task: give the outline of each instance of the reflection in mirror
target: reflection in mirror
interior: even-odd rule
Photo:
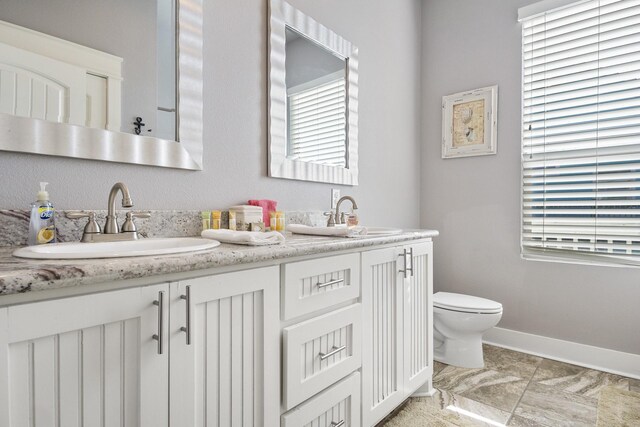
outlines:
[[[176,140],[176,5],[174,0],[83,0],[2,0],[0,15],[0,113],[23,117]]]
[[[283,0],[270,0],[269,39],[269,165],[268,172],[271,177],[350,185],[358,185],[358,49],[349,41]]]
[[[0,0],[0,70],[0,150],[193,170],[203,170],[202,69],[203,0]]]
[[[316,43],[287,26],[286,31],[286,50],[285,59],[287,98],[287,157],[294,160],[344,167],[347,167],[347,118],[346,80],[347,64],[344,58],[338,57],[335,53]]]

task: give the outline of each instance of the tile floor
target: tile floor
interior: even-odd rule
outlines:
[[[434,426],[476,426],[480,425],[501,426],[596,426],[598,401],[602,390],[607,386],[626,391],[640,392],[640,381],[496,347],[485,345],[485,367],[481,369],[465,369],[434,362],[434,386],[436,393],[433,397],[409,399],[403,409],[379,425],[390,427],[407,425]],[[432,412],[422,415],[425,421],[433,418],[433,422],[411,422],[411,411],[424,411],[427,406]],[[631,409],[633,415],[640,417],[640,393],[637,406]],[[440,411],[434,419],[434,408]]]

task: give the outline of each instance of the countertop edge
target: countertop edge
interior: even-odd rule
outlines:
[[[334,238],[298,235],[287,235],[287,240],[284,244],[276,246],[247,246],[223,244],[215,249],[183,254],[157,256],[66,261],[30,260],[16,258],[10,255],[18,247],[8,248],[0,248],[0,307],[13,304],[11,295],[22,294],[22,298],[16,298],[16,304],[29,302],[24,294],[37,294],[41,292],[69,288],[87,287],[87,293],[98,290],[100,284],[118,281],[131,281],[154,278],[156,282],[162,282],[160,276],[191,273],[201,270],[209,270],[219,268],[227,270],[235,265],[240,269],[246,269],[248,265],[269,263],[280,264],[284,260],[295,260],[306,256],[323,255],[345,251],[371,248],[436,237],[439,233],[434,230],[406,230],[402,234],[357,238]],[[34,299],[40,300],[45,295],[33,295]]]

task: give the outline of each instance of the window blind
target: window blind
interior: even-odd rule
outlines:
[[[592,0],[584,1],[523,20],[522,24],[523,52],[522,209],[522,254],[561,253],[574,255],[588,253],[635,262],[640,261],[640,0]]]
[[[337,166],[346,167],[346,150],[347,142],[346,119],[346,87],[344,73],[340,77],[327,82],[312,85],[312,87],[298,91],[289,95],[288,157],[298,160]]]

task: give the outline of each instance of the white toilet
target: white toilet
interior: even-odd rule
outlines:
[[[498,323],[502,315],[502,304],[488,299],[461,294],[445,292],[437,292],[433,296],[434,330],[434,359],[445,364],[468,368],[480,368],[484,367],[482,344],[482,335]]]

